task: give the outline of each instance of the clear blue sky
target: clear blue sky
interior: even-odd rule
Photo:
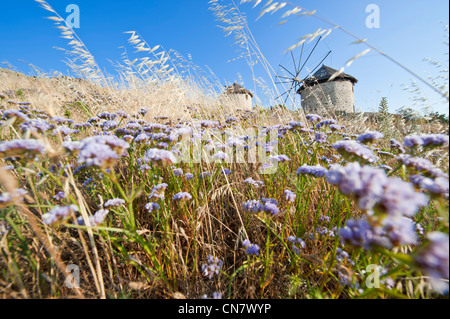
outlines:
[[[227,63],[239,55],[238,46],[234,45],[232,37],[226,38],[208,7],[208,0],[173,1],[157,0],[48,0],[50,4],[65,18],[68,14],[64,12],[67,5],[78,4],[81,12],[81,28],[75,30],[103,68],[111,68],[109,60],[119,60],[122,52],[118,47],[127,45],[128,35],[122,32],[137,30],[151,46],[161,44],[167,49],[173,48],[185,56],[190,54],[197,65],[211,68],[223,85],[233,83],[241,75],[247,87],[252,90],[253,86],[249,69],[243,60]],[[291,1],[311,10],[315,9],[320,16],[336,23],[371,43],[423,77],[428,77],[426,71],[436,75],[436,69],[422,60],[426,58],[435,59],[446,67],[448,76],[448,46],[444,45],[446,38],[444,28],[448,23],[448,2],[444,0],[419,1],[357,0],[340,0],[304,1]],[[66,47],[66,40],[59,37],[59,31],[53,27],[53,22],[44,18],[50,15],[32,0],[3,1],[0,16],[0,61],[8,61],[20,70],[28,72],[30,68],[20,60],[31,63],[46,71],[57,70],[67,74],[67,66],[62,62],[64,54],[53,47]],[[371,52],[357,60],[345,71],[360,80],[355,87],[356,107],[365,111],[376,110],[382,96],[387,96],[391,112],[403,106],[413,107],[413,94],[404,91],[402,85],[410,85],[412,76],[376,53]],[[281,20],[281,13],[269,14],[256,21],[265,0],[254,10],[251,4],[241,4],[240,8],[248,17],[249,25],[263,53],[274,68],[278,69],[280,63],[291,69],[290,57],[283,52],[298,40],[301,36],[329,26],[312,17],[290,17],[285,25],[277,25]],[[354,45],[352,39],[337,29],[319,44],[308,65],[313,68],[330,49],[332,53],[323,63],[338,70],[352,57],[365,49],[364,45]],[[380,28],[366,28],[366,6],[373,3],[380,7]],[[448,104],[433,92],[421,85],[434,110],[448,114]],[[299,49],[293,52],[299,56]]]

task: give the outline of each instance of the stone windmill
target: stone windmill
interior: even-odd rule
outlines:
[[[329,111],[351,113],[355,113],[354,84],[358,82],[358,80],[352,76],[345,73],[341,73],[337,76],[330,80],[338,71],[328,66],[323,65],[315,74],[303,81],[303,85],[299,88],[297,92],[301,97],[301,105],[306,114],[311,113],[324,113],[325,111]]]
[[[340,112],[355,113],[354,96],[354,84],[358,82],[353,76],[343,73],[335,76],[338,71],[321,63],[331,54],[330,50],[325,56],[307,75],[302,77],[301,73],[322,38],[319,38],[313,48],[304,62],[302,64],[302,58],[304,49],[303,45],[298,63],[297,64],[291,50],[291,54],[295,70],[291,72],[286,68],[280,65],[288,74],[285,76],[277,76],[284,89],[286,84],[291,85],[288,89],[276,99],[286,96],[284,102],[285,105],[290,96],[295,106],[295,101],[296,93],[301,96],[301,105],[306,114],[311,113],[317,113]],[[290,93],[294,93],[293,97]]]
[[[225,91],[220,98],[222,102],[229,108],[247,110],[252,110],[252,104],[253,94],[249,91],[240,85],[235,82],[232,86],[227,86]]]

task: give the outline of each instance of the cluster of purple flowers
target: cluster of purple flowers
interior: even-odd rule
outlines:
[[[3,111],[3,116],[7,119],[16,118],[16,121],[20,123],[26,122],[30,120],[29,117],[20,111],[16,110],[5,110],[7,111]]]
[[[151,198],[164,199],[164,194],[165,190],[168,186],[168,184],[164,183],[160,184],[159,184],[153,187],[151,194],[149,196],[150,200]]]
[[[291,202],[289,203],[294,203],[296,199],[296,194],[290,190],[286,189],[285,191],[284,189],[284,193],[286,201]]]
[[[106,202],[103,206],[105,207],[109,207],[113,206],[118,207],[125,204],[125,200],[118,198],[114,198],[116,199],[111,199]]]
[[[395,216],[405,215],[406,216],[412,216],[418,211],[419,207],[427,205],[428,201],[424,194],[416,192],[411,184],[398,178],[388,178],[385,173],[384,170],[367,166],[361,167],[358,162],[348,164],[346,167],[337,166],[333,166],[326,175],[326,178],[331,184],[338,185],[342,193],[346,195],[352,195],[357,199],[359,207],[363,210],[369,211],[375,209],[381,210],[384,213]]]
[[[257,244],[252,244],[249,239],[245,239],[242,244],[245,249],[245,253],[248,255],[252,255],[259,256],[259,252],[260,248]]]
[[[5,221],[4,220],[0,220],[0,237],[1,237],[8,233],[8,232],[10,228],[9,224]]]
[[[14,204],[23,201],[23,197],[27,194],[27,191],[22,189],[15,189],[14,192],[10,193],[6,192],[7,193],[0,194],[0,208],[3,208]]]
[[[188,200],[192,199],[192,197],[189,193],[185,192],[180,192],[178,193],[173,196],[173,200],[187,201]]]
[[[325,175],[328,171],[327,169],[319,165],[314,166],[310,166],[305,164],[297,169],[297,175],[304,174],[312,175],[316,177],[321,177]]]
[[[322,117],[320,115],[314,114],[308,114],[307,116],[306,114],[306,119],[311,122],[314,123],[322,120]]]
[[[33,139],[15,139],[17,140],[6,141],[0,143],[0,158],[10,158],[14,159],[19,157],[20,158],[24,158],[28,159],[33,160],[37,157],[37,155],[45,153],[46,149],[45,145],[41,141]]]
[[[449,182],[448,178],[441,177],[437,177],[436,179],[429,178],[422,175],[411,175],[409,178],[412,183],[421,189],[429,192],[433,196],[437,197],[441,196],[446,199],[450,198],[449,197]]]
[[[269,161],[274,162],[285,162],[290,161],[289,157],[285,155],[272,155],[274,156],[269,156]]]
[[[448,234],[437,232],[432,232],[427,235],[428,243],[418,251],[414,258],[415,263],[423,270],[426,275],[430,277],[430,282],[434,290],[435,290],[441,293],[448,293],[449,287],[449,238]]]
[[[257,200],[249,200],[243,203],[242,205],[244,210],[250,213],[255,213],[264,212],[272,214],[270,215],[275,215],[279,213],[278,202],[274,199],[264,199],[264,197],[261,201]]]
[[[143,155],[143,160],[147,163],[151,162],[153,164],[158,166],[159,165],[172,165],[178,162],[174,154],[170,151],[153,148],[149,150],[148,150],[144,156]]]
[[[115,136],[107,136],[104,135],[100,136],[96,136],[84,139],[81,143],[78,157],[78,161],[81,165],[84,163],[87,167],[94,166],[102,168],[111,168],[115,161],[120,158],[126,149],[128,149],[130,145],[123,140]]]
[[[327,135],[325,133],[321,132],[319,132],[315,133],[315,135],[314,141],[316,141],[318,143],[323,144],[327,142]]]
[[[42,216],[43,218],[43,223],[48,225],[57,223],[58,222],[63,222],[73,214],[78,211],[78,207],[74,205],[69,205],[71,206],[57,206],[55,207],[50,211]]]
[[[416,157],[412,157],[411,155],[403,154],[398,156],[397,155],[397,160],[407,167],[411,170],[413,174],[418,173],[422,173],[427,176],[448,178],[448,174],[446,174],[441,170],[435,167],[432,162],[424,158]]]
[[[104,220],[108,214],[109,212],[109,210],[100,209],[102,210],[98,210],[93,216],[89,216],[88,220],[90,226],[97,226],[104,222]],[[76,223],[81,226],[87,226],[83,217],[84,216],[81,216],[77,218]]]
[[[60,201],[61,200],[65,198],[66,196],[64,192],[58,192],[54,197],[53,195],[53,199]]]
[[[183,170],[180,168],[176,168],[172,170],[172,171],[174,175],[174,176],[178,177],[183,176]]]
[[[159,210],[160,208],[160,206],[156,203],[148,203],[145,205],[145,209],[149,212],[151,212],[155,210]]]
[[[356,140],[361,143],[368,144],[372,143],[379,139],[384,137],[384,134],[380,133],[382,132],[374,131],[370,131],[368,132],[367,132],[358,136]]]
[[[337,121],[333,119],[328,119],[324,120],[316,124],[315,127],[317,129],[319,129],[324,126],[328,126],[332,124],[337,124]]]
[[[245,179],[243,182],[244,183],[252,185],[256,187],[257,188],[261,187],[259,186],[264,186],[264,182],[260,181],[257,181],[250,177],[250,178]]]
[[[419,136],[415,135],[411,135],[404,138],[404,146],[410,148],[418,146],[429,147],[436,147],[445,146],[449,144],[449,136],[444,134],[428,134]]]
[[[343,156],[349,160],[353,160],[356,156],[356,160],[361,159],[367,162],[372,163],[376,163],[377,159],[375,155],[369,148],[362,144],[358,142],[351,140],[343,140],[335,143],[331,146],[334,148]]]
[[[208,278],[211,279],[214,275],[218,275],[220,270],[223,265],[223,262],[216,257],[209,255],[207,258],[207,264],[203,264],[201,268],[202,270],[203,276]]]
[[[295,254],[300,254],[301,248],[305,248],[306,244],[305,243],[301,238],[297,238],[293,236],[289,236],[287,239],[288,241],[292,243],[292,248]]]
[[[50,124],[46,121],[41,119],[33,119],[28,121],[21,124],[20,129],[23,131],[29,131],[35,133],[43,133],[50,130],[54,128],[54,126]]]
[[[69,136],[73,134],[77,134],[81,132],[80,131],[75,129],[72,129],[68,127],[64,126],[59,126],[55,128],[53,132],[54,135],[58,135],[59,134],[63,136]]]
[[[213,292],[212,297],[213,298],[208,298],[208,296],[206,294],[202,295],[201,299],[222,299],[222,293],[220,292]]]
[[[222,151],[220,151],[218,152],[212,156],[213,159],[221,161],[224,160],[228,159],[228,154]]]
[[[99,118],[105,120],[113,121],[114,120],[117,118],[118,114],[114,113],[110,113],[104,112],[105,113],[101,113],[96,116]]]

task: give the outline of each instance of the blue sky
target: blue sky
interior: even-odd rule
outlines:
[[[50,4],[65,18],[68,14],[64,12],[68,4],[76,4],[80,7],[81,27],[75,31],[91,51],[102,68],[111,69],[110,60],[119,60],[122,52],[118,47],[127,45],[128,35],[122,32],[133,30],[138,31],[151,46],[161,44],[167,49],[174,49],[185,56],[192,55],[193,61],[202,68],[209,67],[223,84],[230,84],[242,77],[245,85],[252,91],[254,87],[249,69],[244,60],[227,63],[239,55],[239,47],[233,43],[232,37],[226,37],[209,9],[208,0],[173,1],[153,0],[99,0],[95,1],[81,0],[48,0]],[[422,61],[425,57],[437,60],[448,70],[448,46],[444,45],[446,38],[444,28],[448,23],[448,2],[444,0],[421,1],[355,0],[339,0],[306,1],[295,0],[291,1],[310,10],[316,10],[318,15],[343,27],[374,45],[426,79],[427,73],[436,74],[438,69]],[[53,22],[44,18],[50,15],[32,0],[2,1],[2,9],[0,13],[0,61],[6,61],[28,74],[29,69],[24,60],[46,71],[57,70],[67,74],[69,68],[62,62],[65,54],[54,47],[66,47],[66,40],[59,37],[59,31],[53,27]],[[357,60],[345,71],[360,80],[355,87],[356,108],[365,111],[376,110],[382,96],[387,97],[391,112],[403,106],[419,109],[423,106],[414,105],[414,95],[405,91],[403,86],[411,84],[412,76],[375,52],[370,52]],[[287,23],[280,25],[282,11],[256,20],[265,1],[255,8],[250,4],[241,4],[239,9],[247,15],[250,28],[263,53],[274,69],[278,70],[279,63],[292,69],[291,57],[284,52],[302,36],[330,26],[312,17],[289,17]],[[333,51],[324,63],[336,69],[340,68],[352,57],[367,48],[361,44],[350,44],[355,40],[336,29],[318,45],[306,67],[314,67],[328,51]],[[420,84],[433,110],[448,114],[448,103],[426,87]],[[366,6],[375,3],[380,9],[380,28],[366,28]],[[261,68],[257,67],[257,75],[265,75]],[[306,52],[312,48],[310,44],[305,47]],[[300,48],[293,52],[299,57]]]

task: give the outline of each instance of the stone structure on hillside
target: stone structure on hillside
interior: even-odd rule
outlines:
[[[297,92],[297,93],[301,95],[301,105],[306,114],[311,113],[322,114],[335,111],[339,112],[354,113],[355,111],[354,88],[354,84],[358,82],[358,80],[352,76],[344,73],[340,74],[330,81],[330,77],[338,71],[330,67],[323,65],[320,69],[310,77],[303,81],[303,84]]]
[[[240,85],[235,82],[233,85],[226,87],[226,91],[220,96],[222,103],[228,108],[247,110],[252,110],[252,104],[253,94],[249,91]]]

